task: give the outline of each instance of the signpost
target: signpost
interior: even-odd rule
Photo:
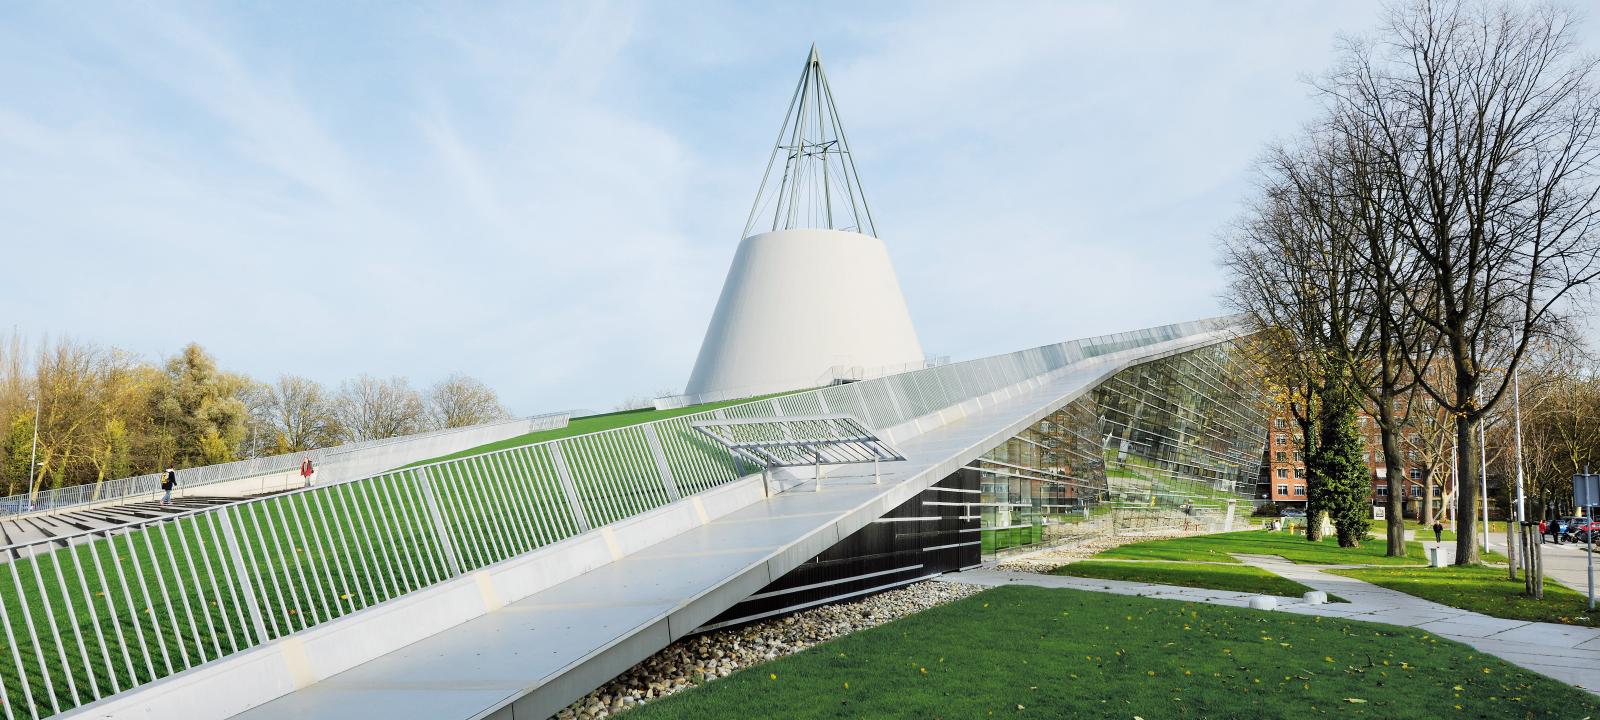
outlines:
[[[1587,510],[1600,504],[1600,475],[1589,474],[1586,467],[1585,473],[1574,475],[1572,481],[1575,507],[1584,508],[1586,512],[1586,520],[1590,519],[1587,515]],[[1587,554],[1588,610],[1594,610],[1595,603],[1594,565],[1593,561],[1594,549],[1593,532],[1586,532]]]

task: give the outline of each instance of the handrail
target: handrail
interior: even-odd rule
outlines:
[[[429,440],[451,435],[478,432],[518,424],[527,424],[527,432],[565,426],[568,413],[561,412],[498,421],[457,428],[447,428],[408,435],[354,442],[328,447],[178,470],[178,484],[186,489],[293,471],[303,458],[310,457],[320,470],[348,461],[350,455],[402,443]],[[158,494],[163,472],[141,475],[0,497],[0,518],[68,512],[75,508]],[[64,502],[58,498],[81,496]]]
[[[0,547],[0,599],[0,622],[19,668],[0,700],[34,717],[78,706],[312,627],[739,479],[751,470],[691,427],[698,420],[848,414],[876,432],[886,432],[953,406],[1000,392],[1084,361],[1137,347],[1193,337],[1190,345],[1219,341],[1233,319],[1217,318],[1057,344],[615,428],[400,468],[352,480]],[[77,622],[80,615],[104,614],[113,624]],[[42,580],[47,573],[59,579],[53,593]],[[177,643],[178,656],[168,653],[167,642]],[[20,577],[35,575],[32,589]]]

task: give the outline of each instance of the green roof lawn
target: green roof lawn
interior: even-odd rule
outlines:
[[[566,427],[529,433],[416,462],[405,467],[410,467],[516,447],[662,420],[791,394],[804,391],[800,390],[712,403],[706,403],[676,409],[660,410],[649,408],[622,411],[572,418]]]

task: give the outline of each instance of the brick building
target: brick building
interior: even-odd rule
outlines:
[[[1272,418],[1269,423],[1264,472],[1258,487],[1258,501],[1269,501],[1284,507],[1304,507],[1307,501],[1305,458],[1300,447],[1300,429],[1286,410]],[[1366,465],[1371,488],[1370,501],[1374,506],[1386,504],[1388,492],[1388,469],[1385,464],[1378,425],[1368,414],[1358,415],[1358,426],[1364,440]],[[1424,498],[1423,469],[1419,463],[1417,467],[1400,469],[1405,475],[1403,506],[1406,515],[1415,517]],[[1400,449],[1405,458],[1415,458],[1419,453],[1408,443]],[[1438,495],[1447,495],[1452,484],[1446,476]],[[1412,435],[1405,439],[1420,444],[1420,437]]]

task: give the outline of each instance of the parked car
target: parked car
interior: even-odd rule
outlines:
[[[1281,517],[1288,518],[1305,518],[1306,514],[1303,509],[1289,507],[1291,508],[1284,508],[1281,512]]]

